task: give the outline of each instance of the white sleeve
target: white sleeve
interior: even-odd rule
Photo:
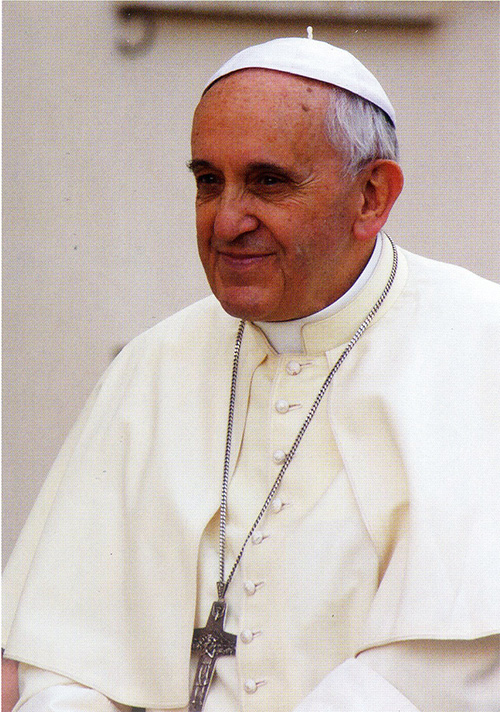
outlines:
[[[335,669],[295,708],[294,712],[368,712],[420,712],[417,708],[395,688],[377,673],[357,659],[352,658],[347,660]]]
[[[439,641],[433,640],[409,641],[373,648],[362,653],[355,659],[349,659],[330,673],[293,712],[397,712],[500,712],[500,635],[485,638],[469,641]]]
[[[500,635],[467,641],[447,640],[426,640],[402,642],[371,649],[360,654],[358,658],[395,686],[423,712],[500,712]]]
[[[51,672],[20,663],[19,668],[19,684],[20,698],[12,712],[130,712],[131,708],[111,701],[101,693],[76,683],[69,679]]]

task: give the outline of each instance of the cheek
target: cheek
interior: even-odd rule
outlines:
[[[207,210],[206,206],[196,207],[196,231],[199,251],[208,249],[211,238],[212,230],[212,221],[209,210]]]

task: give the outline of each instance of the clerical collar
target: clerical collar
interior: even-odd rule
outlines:
[[[351,302],[359,294],[374,272],[379,261],[382,250],[383,239],[381,233],[379,233],[369,261],[352,287],[333,303],[318,312],[299,319],[281,322],[254,322],[263,331],[268,341],[278,353],[301,353],[304,349],[302,338],[302,327],[306,324],[325,319],[337,313]]]

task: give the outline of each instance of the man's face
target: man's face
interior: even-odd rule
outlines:
[[[355,280],[368,258],[371,248],[360,256],[360,247],[352,237],[352,226],[359,197],[352,182],[342,178],[339,155],[327,140],[324,125],[326,109],[330,100],[329,88],[322,83],[270,70],[247,69],[222,78],[204,95],[195,113],[192,136],[192,168],[197,184],[196,210],[198,249],[211,289],[229,314],[249,320],[282,321],[302,317],[322,309],[343,294]]]

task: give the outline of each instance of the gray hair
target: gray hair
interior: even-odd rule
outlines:
[[[344,162],[344,171],[347,176],[353,177],[361,170],[372,161],[378,159],[387,159],[398,161],[399,157],[398,143],[395,128],[384,111],[369,101],[346,90],[333,86],[330,104],[326,113],[326,127],[327,137],[334,147],[341,152]]]

